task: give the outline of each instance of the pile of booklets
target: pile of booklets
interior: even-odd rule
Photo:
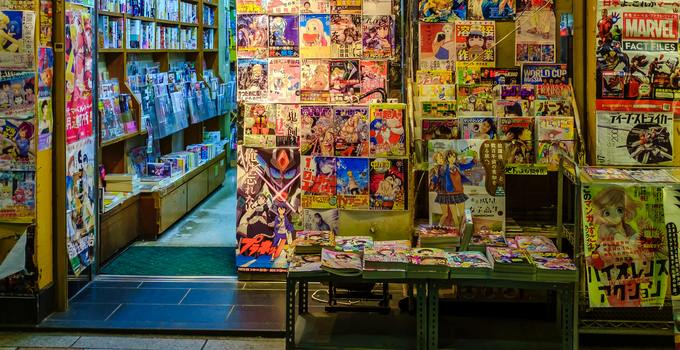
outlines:
[[[516,240],[518,247],[527,252],[535,266],[536,280],[539,281],[564,282],[574,282],[578,280],[578,271],[572,261],[567,254],[560,253],[552,241],[544,236],[536,235],[534,236],[518,236]]]
[[[135,174],[105,174],[106,187],[106,191],[111,192],[131,192],[134,196],[140,192],[140,178]]]
[[[494,271],[494,278],[518,280],[524,280],[533,281],[535,278],[535,267],[525,251],[520,249],[514,249],[507,247],[493,247],[489,246],[487,249],[487,258]]]
[[[342,251],[338,252],[327,249],[323,249],[321,255],[322,262],[321,267],[322,270],[333,274],[344,276],[357,276],[362,274],[362,258],[360,254]]]
[[[334,240],[335,249],[336,251],[351,252],[363,252],[365,248],[369,248],[373,247],[373,241],[372,237],[366,236],[336,236]]]
[[[456,228],[436,225],[419,225],[419,232],[420,248],[436,248],[451,252],[455,252],[456,248],[460,246],[460,240],[461,240],[459,232]]]
[[[460,252],[447,253],[450,257],[450,278],[488,278],[492,277],[492,267],[484,254],[477,251],[464,251]]]
[[[374,247],[364,248],[364,268],[363,277],[369,279],[400,278],[405,278],[409,262],[408,255],[411,249],[410,241],[376,241]]]
[[[488,247],[507,247],[505,236],[503,231],[478,231],[474,232],[471,238],[469,246],[469,250],[485,253]]]
[[[132,192],[105,192],[103,197],[104,213],[110,210],[123,203],[128,198],[132,197]]]
[[[140,180],[140,192],[148,193],[157,190],[166,186],[171,183],[171,178],[167,177],[157,176],[143,176]]]
[[[292,255],[288,270],[288,276],[304,277],[325,276],[330,274],[326,271],[322,270],[321,265],[321,254],[310,254],[306,255]]]
[[[407,273],[407,278],[419,278],[448,279],[450,268],[450,256],[446,254],[443,250],[434,248],[415,248],[410,251],[408,268]]]
[[[294,243],[295,254],[320,254],[323,248],[331,249],[333,246],[333,233],[330,231],[298,231]]]

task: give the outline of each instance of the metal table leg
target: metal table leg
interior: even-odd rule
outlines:
[[[426,314],[427,318],[428,333],[427,334],[428,350],[438,350],[438,327],[439,295],[440,283],[435,281],[428,281],[427,306],[427,310]],[[419,306],[418,311],[420,317],[420,307]],[[418,297],[420,301],[420,289]]]
[[[297,281],[292,279],[287,279],[286,288],[286,350],[295,350],[295,325],[296,321],[295,312],[295,297],[296,287]]]
[[[308,282],[302,282],[302,280],[299,284],[298,294],[299,300],[299,315],[301,315],[308,312]]]
[[[578,329],[575,322],[576,317],[574,313],[574,301],[573,284],[571,284],[560,291],[561,301],[560,299],[561,309],[561,331],[563,350],[576,350],[578,347]]]
[[[415,306],[417,315],[417,350],[428,350],[428,333],[429,335],[428,327],[429,321],[427,317],[428,313],[428,303],[427,284],[423,282],[415,284],[417,294],[415,302]]]

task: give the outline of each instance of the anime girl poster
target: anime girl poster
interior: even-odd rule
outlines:
[[[337,184],[338,209],[355,210],[365,210],[369,209],[369,159],[365,158],[349,158],[341,157],[337,159],[337,171],[338,175]]]
[[[35,191],[36,187],[35,172],[22,172],[4,171],[0,173],[0,218],[8,222],[32,222],[35,217]]]
[[[267,58],[269,47],[269,16],[262,14],[241,14],[237,16],[236,23],[237,27],[236,30],[237,58]]]
[[[336,157],[324,157],[302,156],[302,175],[300,185],[302,192],[302,207],[307,208],[327,209],[337,207],[337,199],[336,194],[337,180]]]
[[[36,12],[32,11],[0,11],[0,36],[4,37],[0,44],[0,69],[32,69],[35,58],[35,48],[34,33]]]
[[[92,99],[93,71],[93,59],[92,55],[93,49],[92,19],[90,10],[77,6],[71,6],[67,3],[65,15],[66,26],[64,47],[66,66],[65,72],[66,90],[66,144],[89,138],[93,131],[93,103]]]
[[[335,156],[349,157],[368,156],[369,152],[369,127],[368,122],[369,110],[368,106],[338,106],[333,108],[334,118],[335,146]]]
[[[463,0],[419,0],[419,19],[423,22],[452,22],[466,19],[467,5],[467,1]]]
[[[330,0],[330,12],[333,14],[362,14],[362,0]]]
[[[365,15],[363,18],[363,58],[368,59],[392,59],[395,49],[395,33],[394,16],[377,16]]]
[[[478,116],[492,116],[494,111],[493,98],[493,91],[491,85],[472,85],[470,86],[458,86],[458,91],[457,108],[459,115]]]
[[[267,12],[270,14],[295,14],[299,13],[299,0],[271,0],[266,2],[267,6]]]
[[[246,114],[244,120],[244,145],[254,147],[275,147],[276,143],[276,106],[268,103],[257,103],[255,104],[246,104],[244,108]]]
[[[468,5],[468,15],[467,19],[472,20],[510,20],[514,18],[515,14],[515,1],[525,1],[523,0],[469,0]]]
[[[300,4],[299,9],[300,14],[310,14],[314,13],[321,14],[325,14],[330,13],[330,4],[329,0],[300,0]]]
[[[0,169],[5,170],[21,170],[28,171],[35,170],[36,150],[36,132],[35,119],[22,120],[8,119],[0,119]]]
[[[287,272],[290,242],[294,239],[295,223],[294,217],[300,213],[300,158],[298,150],[289,148],[281,149],[264,149],[239,146],[237,150],[237,214],[236,263],[240,271]]]
[[[370,107],[370,156],[382,156],[386,157],[397,156],[402,156],[406,154],[406,126],[405,122],[406,104],[372,104]]]
[[[66,146],[66,159],[67,163],[66,184],[67,216],[68,253],[72,268],[77,275],[95,259],[92,253],[95,237],[96,194],[94,161],[95,137],[90,137],[75,142]]]
[[[554,3],[544,7],[540,5],[534,5],[534,3],[543,3],[542,0],[528,2],[522,1],[517,1],[518,11],[519,16],[515,22],[517,27],[515,34],[516,55],[515,64],[519,66],[524,63],[528,62],[533,63],[555,63],[556,22],[554,8]]]
[[[267,99],[268,95],[268,61],[265,59],[261,60],[257,59],[239,59],[237,63],[237,77],[238,101],[263,101]]]
[[[39,83],[38,88],[38,94],[40,98],[47,97],[51,97],[52,88],[53,80],[53,50],[50,48],[46,48],[40,47],[38,50],[38,79]]]
[[[300,103],[300,77],[301,75],[299,59],[279,58],[279,59],[269,59],[269,66],[270,70],[268,79],[269,81],[269,102],[274,103]]]
[[[331,58],[330,15],[326,14],[311,14],[309,15],[300,15],[300,57],[305,58]]]
[[[451,139],[458,139],[459,137],[458,119],[450,119],[446,120],[438,119],[430,119],[432,120],[422,119],[422,140],[431,140],[442,139],[446,140]]]
[[[456,43],[453,23],[426,23],[422,22],[418,24],[420,29],[419,62],[419,68],[422,70],[434,70],[455,71],[456,67],[455,63],[456,57]]]
[[[38,136],[38,151],[51,148],[52,143],[53,127],[53,122],[52,99],[38,99],[38,109],[39,113],[38,122],[38,126],[36,131],[39,135]]]
[[[370,210],[407,210],[407,193],[408,189],[407,166],[407,159],[370,158],[369,168],[370,168],[369,178],[370,184],[369,192],[370,200]]]
[[[361,58],[363,53],[361,30],[362,28],[361,15],[343,15],[333,14],[331,17],[331,57],[338,58]]]
[[[299,104],[280,104],[276,106],[276,147],[300,147],[301,108]]]
[[[329,86],[330,81],[329,72],[329,60],[313,59],[303,59],[301,62],[301,84],[302,82],[300,101],[303,102],[330,103],[330,98]]]
[[[360,103],[369,103],[374,102],[381,103],[386,102],[387,94],[387,61],[365,61],[360,61],[361,77],[361,96]]]
[[[302,222],[304,231],[332,231],[334,236],[339,234],[339,214],[337,209],[313,209],[303,208],[302,211]]]
[[[274,15],[269,17],[269,57],[299,57],[299,17],[296,15]]]
[[[36,95],[35,76],[34,71],[24,71],[2,70],[0,73],[0,116],[5,118],[20,119],[28,119],[35,117],[35,103],[37,99]]]
[[[330,95],[331,103],[344,104],[349,104],[358,103],[361,90],[359,60],[345,60],[335,61],[331,60],[329,63],[330,73]]]
[[[493,47],[495,43],[495,22],[491,21],[458,21],[455,24],[457,61],[466,62],[495,62],[495,50]]]
[[[334,120],[331,106],[321,106],[303,105],[301,108],[301,144],[300,151],[302,155],[308,156],[327,156],[329,157],[334,155]]]

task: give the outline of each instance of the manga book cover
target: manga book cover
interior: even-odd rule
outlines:
[[[300,0],[300,5],[299,10],[300,14],[305,14],[318,13],[323,14],[330,13],[330,4],[329,0]]]
[[[498,118],[499,135],[499,139],[506,141],[506,147],[505,152],[506,164],[533,164],[535,160],[534,151],[533,133],[535,129],[534,117],[517,117],[507,116]]]
[[[472,20],[512,20],[515,16],[515,1],[524,1],[522,0],[468,0],[468,8],[467,19]]]
[[[269,42],[269,16],[262,14],[239,14],[236,19],[237,25],[236,39],[237,47],[237,58],[268,58]]]
[[[334,120],[332,108],[329,106],[319,106],[303,105],[301,108],[301,139],[300,154],[307,156],[334,156],[335,149],[334,144],[335,139],[334,132]]]
[[[0,174],[0,183],[2,186],[0,189],[0,218],[8,222],[32,222],[35,217],[35,193],[36,185],[35,172],[24,172],[2,171]]]
[[[521,74],[519,68],[502,68],[480,67],[481,84],[490,84],[494,86],[499,85],[516,85],[520,84],[521,80]]]
[[[534,101],[536,93],[535,85],[497,85],[493,87],[493,91],[494,99],[499,100],[529,100]]]
[[[28,119],[35,117],[35,103],[37,98],[35,92],[35,73],[32,71],[20,71],[4,70],[0,72],[0,117],[4,118],[21,119]]]
[[[406,104],[371,104],[370,109],[370,155],[387,157],[396,156],[402,156],[406,154],[406,113]]]
[[[459,139],[458,119],[449,119],[445,120],[439,119],[422,119],[422,140],[435,140],[444,139],[442,140]]]
[[[472,139],[493,140],[498,139],[497,117],[461,117],[458,118],[461,131],[461,139]]]
[[[470,242],[471,247],[475,245],[480,246],[508,247],[514,248],[511,242],[508,242],[509,239],[506,240],[504,233],[501,231],[479,230],[474,232]]]
[[[265,103],[258,103],[254,104],[245,104],[245,114],[243,127],[244,131],[244,145],[254,147],[276,147],[276,105]]]
[[[361,31],[362,27],[361,15],[342,15],[334,14],[330,16],[331,24],[331,57],[338,58],[362,58],[363,52]]]
[[[419,238],[449,237],[460,237],[461,235],[457,228],[437,225],[419,225]]]
[[[238,62],[237,74],[238,100],[243,101],[265,101],[268,97],[268,61],[265,59],[239,59]]]
[[[270,70],[268,79],[269,81],[269,102],[274,103],[300,103],[300,59],[295,59],[281,58],[279,59],[269,59],[269,66]]]
[[[363,14],[370,15],[392,15],[392,0],[367,0],[363,2]]]
[[[0,155],[0,169],[5,170],[17,170],[28,171],[35,170],[36,154],[35,119],[24,120],[4,119],[0,119],[0,146],[2,151]]]
[[[407,210],[408,174],[408,160],[404,159],[370,158],[370,169],[369,178],[370,184],[369,188],[370,194],[370,210]]]
[[[416,82],[418,86],[425,85],[453,84],[453,71],[437,70],[418,70],[416,76]]]
[[[537,141],[537,149],[536,151],[538,163],[543,164],[548,164],[548,170],[555,171],[559,163],[560,156],[566,156],[573,159],[574,155],[574,141],[555,139],[550,141]]]
[[[574,140],[574,117],[536,117],[537,131],[537,140],[543,141],[558,140]]]
[[[287,260],[295,231],[293,217],[300,212],[300,157],[297,149],[264,149],[239,146],[237,150],[237,196],[236,265],[240,271],[285,272],[288,265]]]
[[[321,266],[321,256],[318,254],[305,254],[303,255],[293,255],[289,264],[288,271],[288,275],[291,276],[298,274],[323,273]],[[322,233],[313,231],[308,233],[313,235],[313,239],[320,237]],[[296,246],[300,245],[297,241]],[[299,232],[300,235],[303,232]]]
[[[326,14],[310,14],[308,15],[300,15],[300,57],[305,58],[331,58],[331,48],[330,25],[331,27],[330,15]]]
[[[555,63],[556,19],[554,9],[554,2],[548,3],[542,0],[528,2],[518,1],[519,15],[516,21],[515,42],[516,48],[515,65],[520,65],[527,62],[542,63]],[[539,5],[536,3],[543,3]]]
[[[334,118],[335,148],[335,156],[348,157],[353,157],[368,156],[369,152],[369,110],[368,106],[338,106],[333,108]]]
[[[38,64],[38,96],[41,98],[51,97],[52,92],[53,78],[53,50],[50,48],[46,48],[40,47],[38,50],[39,55]]]
[[[237,13],[263,13],[265,9],[263,5],[263,0],[236,0],[236,9]]]
[[[410,247],[392,246],[394,245],[377,247],[374,241],[374,247],[364,247],[364,265],[372,263],[370,262],[385,263],[393,263],[402,264],[406,267],[408,263],[408,259],[407,255],[410,251]]]
[[[330,77],[330,95],[331,103],[345,104],[358,103],[359,101],[361,89],[359,60],[347,60],[337,61],[331,60],[329,61]]]
[[[322,268],[327,268],[333,270],[355,270],[356,275],[361,274],[362,266],[362,257],[360,254],[356,254],[347,252],[337,252],[326,249],[322,249]]]
[[[381,16],[363,15],[363,59],[391,59],[395,52],[395,31],[394,16]]]
[[[663,170],[651,169],[632,169],[628,170],[624,170],[625,174],[629,177],[635,181],[639,182],[654,183],[674,183],[677,181],[675,179]]]
[[[327,247],[332,249],[333,245],[333,233],[329,231],[296,231],[295,244],[297,246],[319,246]]]
[[[590,307],[642,307],[649,306],[658,307],[663,305],[666,291],[668,278],[667,257],[666,221],[664,215],[664,196],[662,187],[637,185],[629,186],[621,186],[610,184],[596,184],[584,183],[581,190],[583,210],[583,221],[585,261]]]
[[[334,239],[334,247],[335,251],[354,252],[363,252],[367,248],[373,248],[373,241],[372,237],[368,236],[336,236]]]
[[[423,22],[452,22],[466,19],[467,5],[467,1],[463,0],[419,0],[419,20]]]
[[[273,15],[269,17],[269,57],[299,57],[299,17],[296,15]]]
[[[534,112],[535,116],[573,116],[573,111],[568,101],[560,100],[535,100],[534,103]]]
[[[299,14],[299,0],[270,0],[266,2],[267,6],[267,12],[271,14],[282,14],[280,13],[289,14]]]
[[[95,178],[96,174],[95,169],[95,137],[89,137],[66,145],[67,170],[66,179],[67,220],[68,252],[70,262],[74,271],[77,275],[94,260],[93,250],[95,235],[96,195]]]
[[[458,97],[457,101],[458,107],[457,106],[458,115],[487,116],[492,116],[494,111],[493,98],[493,91],[491,85],[478,85],[476,86],[458,86]]]
[[[364,61],[360,61],[361,77],[361,91],[362,91],[360,103],[371,103],[371,100],[376,100],[380,103],[386,102],[387,92],[387,62],[383,61]]]
[[[35,42],[34,33],[36,12],[32,11],[0,11],[0,36],[4,37],[0,44],[0,69],[4,70],[9,69],[32,69],[36,54],[34,48]]]
[[[573,93],[571,85],[535,85],[536,99],[543,100],[549,100],[553,99],[570,101]]]
[[[307,231],[331,231],[335,237],[339,232],[339,216],[338,209],[312,209],[304,208],[302,211],[302,219],[303,229]]]
[[[301,81],[302,83],[300,101],[303,102],[330,103],[330,95],[329,86],[330,81],[329,72],[330,68],[328,60],[319,60],[303,59],[301,63]]]
[[[337,171],[338,173],[337,186],[338,209],[363,210],[369,209],[369,159],[365,158],[347,158],[341,157],[337,159]]]
[[[454,23],[431,23],[421,22],[419,25],[420,39],[419,46],[419,70],[436,70],[455,71],[456,49],[456,42],[454,32]]]
[[[300,147],[301,110],[300,104],[280,104],[276,106],[276,147]]]
[[[569,84],[567,66],[566,64],[526,64],[522,64],[522,84],[545,85],[565,85]]]
[[[493,47],[495,43],[495,22],[491,21],[457,21],[455,24],[455,37],[456,43],[457,61],[482,62],[495,62],[495,50]]]
[[[559,253],[558,249],[552,241],[548,238],[544,236],[539,235],[535,236],[519,236],[516,238],[516,242],[519,248],[524,250],[528,253]]]
[[[530,111],[531,105],[531,101],[527,100],[495,100],[496,112],[496,117],[516,117],[527,116],[531,115]]]
[[[418,86],[419,90],[418,94],[419,94],[421,101],[456,101],[456,89],[458,85],[454,84],[447,84],[445,85],[424,85]]]
[[[598,165],[638,165],[651,164],[668,165],[672,162],[674,153],[673,144],[673,113],[642,113],[597,111],[597,130],[596,134],[597,156],[596,161]]]
[[[426,117],[435,118],[456,118],[456,101],[449,102],[445,101],[421,101],[420,104],[421,117],[426,118]]]
[[[409,254],[409,263],[413,265],[438,265],[449,266],[451,262],[449,257],[444,250],[435,248],[413,248]]]
[[[487,247],[487,256],[493,268],[495,263],[504,264],[531,264],[531,260],[525,251],[520,249],[515,249],[508,247]]]
[[[39,113],[38,122],[39,123],[38,130],[35,132],[39,133],[38,138],[38,151],[51,148],[52,144],[53,126],[53,122],[52,99],[38,99],[38,109]]]
[[[160,163],[146,163],[147,170],[146,171],[150,176],[157,177],[161,177],[163,178],[172,176],[172,165],[168,162],[164,162]]]
[[[331,0],[330,3],[330,12],[333,14],[362,14],[362,0]]]
[[[460,252],[448,253],[451,257],[453,261],[451,268],[491,268],[486,256],[482,253],[477,251],[464,251]]]
[[[41,46],[52,47],[52,1],[40,0],[40,42]]]
[[[566,253],[552,252],[543,252],[531,253],[527,252],[537,269],[544,270],[564,270],[577,271],[577,269],[573,262]]]
[[[89,138],[93,131],[93,101],[92,96],[93,66],[93,59],[92,55],[93,49],[92,32],[93,24],[90,10],[77,6],[72,6],[67,2],[65,14],[65,27],[66,39],[64,43],[64,49],[66,65],[65,69],[66,101],[66,143],[70,144],[77,141]]]
[[[320,209],[337,208],[337,203],[336,191],[337,183],[337,178],[336,157],[325,157],[303,156],[301,169],[302,173],[300,186],[302,191],[301,199],[303,208],[316,208]]]
[[[481,83],[481,78],[479,70],[469,69],[463,70],[457,70],[457,83],[460,85],[477,85]]]

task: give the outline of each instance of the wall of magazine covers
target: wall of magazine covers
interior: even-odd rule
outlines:
[[[284,248],[293,238],[296,231],[332,231],[336,234],[373,234],[394,239],[407,237],[412,226],[408,203],[409,153],[406,105],[387,102],[389,97],[400,102],[402,95],[400,4],[389,1],[291,1],[262,3],[258,1],[237,1],[237,81],[243,137],[238,150],[237,237],[237,265],[240,271],[285,272],[288,252]]]

